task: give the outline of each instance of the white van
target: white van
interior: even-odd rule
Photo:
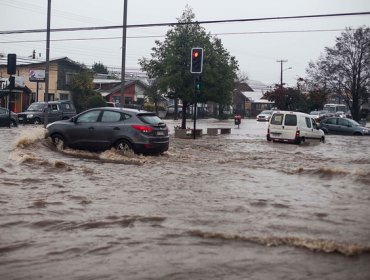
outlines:
[[[325,140],[324,132],[318,128],[317,124],[310,115],[303,113],[299,112],[283,111],[274,111],[269,123],[267,134],[267,141],[276,141],[292,143],[297,144],[308,141],[312,141],[312,140],[324,142]]]

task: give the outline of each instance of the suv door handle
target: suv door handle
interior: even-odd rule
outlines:
[[[114,127],[113,130],[120,130],[120,128],[118,127]]]

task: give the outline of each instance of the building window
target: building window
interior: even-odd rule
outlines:
[[[70,85],[71,84],[73,79],[77,73],[66,73],[66,85]]]
[[[63,94],[65,93],[61,94],[60,95],[60,100],[69,100],[69,94]]]
[[[55,99],[55,94],[53,93],[49,93],[48,96],[48,101],[54,101]]]

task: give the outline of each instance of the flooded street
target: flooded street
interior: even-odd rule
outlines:
[[[266,142],[267,124],[249,120],[242,120],[241,129],[235,128],[233,120],[221,121],[210,119],[197,121],[197,128],[218,127],[232,127],[230,135],[207,136],[194,140],[173,138],[174,128],[180,121],[167,120],[171,135],[169,151],[161,156],[139,156],[127,157],[112,151],[97,153],[73,150],[59,151],[43,138],[44,130],[41,126],[21,126],[15,129],[0,128],[0,279],[229,279],[370,279],[370,137],[348,137],[328,135],[324,144],[294,145]]]

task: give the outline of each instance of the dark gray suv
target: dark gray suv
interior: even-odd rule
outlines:
[[[19,122],[25,124],[30,123],[37,124],[44,123],[45,111],[48,107],[48,123],[50,123],[59,120],[65,120],[70,118],[76,115],[76,111],[71,101],[49,101],[46,106],[46,102],[35,102],[30,105],[27,110],[18,114]]]
[[[132,109],[112,107],[103,107],[101,108],[94,108],[83,112],[69,120],[59,121],[47,125],[47,129],[46,138],[50,137],[55,145],[62,148],[67,147],[92,150],[105,150],[113,147],[120,151],[128,153],[133,152],[139,154],[162,153],[168,150],[169,146],[168,126],[157,116],[154,113]]]

